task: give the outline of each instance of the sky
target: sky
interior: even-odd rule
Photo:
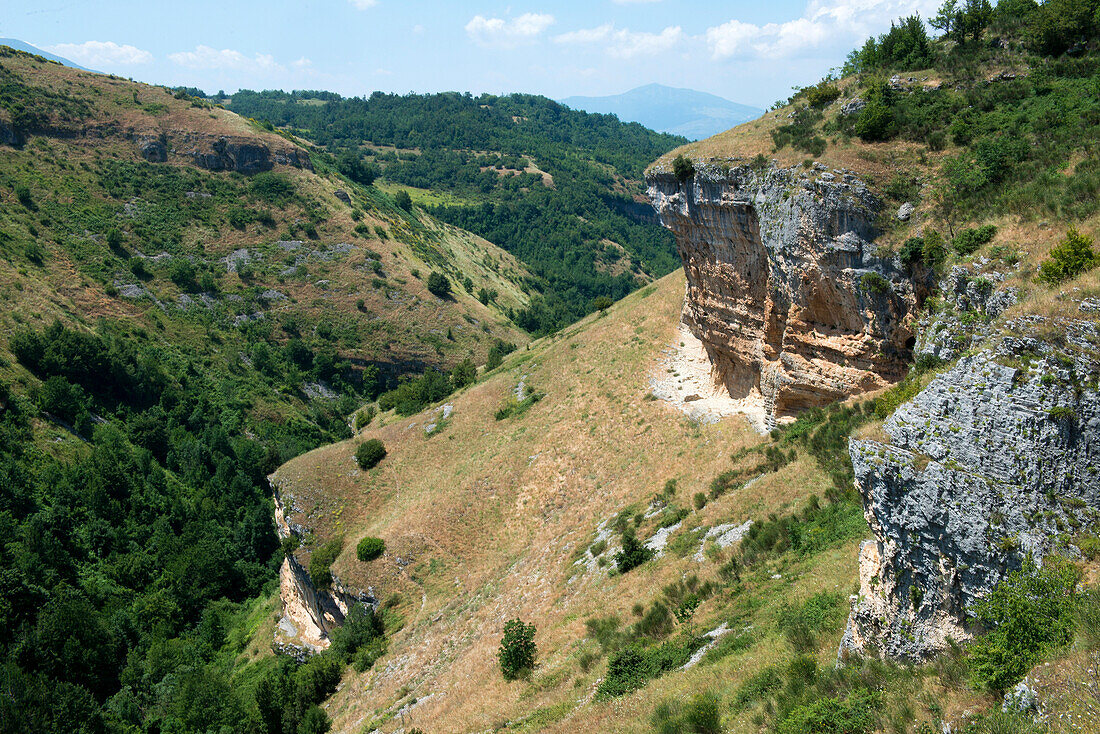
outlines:
[[[791,87],[815,82],[870,35],[885,31],[893,19],[918,12],[927,19],[942,0],[532,0],[528,1],[366,0],[192,0],[171,3],[158,0],[0,0],[0,37],[14,37],[90,68],[150,83],[199,87],[209,93],[241,89],[324,89],[355,97],[379,90],[398,93],[448,91],[537,93],[558,99],[574,95],[606,96],[653,82],[713,93],[740,103],[766,107],[789,94]]]

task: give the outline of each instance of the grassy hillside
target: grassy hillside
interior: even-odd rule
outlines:
[[[355,439],[307,453],[277,470],[274,480],[310,531],[297,555],[304,564],[334,537],[344,541],[332,570],[346,584],[375,590],[394,621],[389,651],[364,672],[349,671],[340,690],[325,706],[337,731],[485,731],[801,731],[830,705],[846,731],[921,731],[947,721],[979,730],[998,700],[969,685],[968,659],[961,653],[921,670],[865,661],[832,671],[851,593],[856,592],[858,544],[869,532],[851,488],[851,468],[844,449],[850,431],[876,431],[872,403],[812,412],[784,431],[760,438],[740,419],[699,425],[648,394],[648,376],[661,369],[662,353],[675,339],[684,278],[676,273],[563,332],[510,357],[484,382],[452,398],[453,412],[440,429],[425,431],[439,420],[434,408],[408,420],[386,416]],[[530,676],[510,683],[501,676],[497,653],[505,622],[514,617],[536,626],[537,665]],[[666,528],[664,553],[622,573],[615,560],[627,532],[646,542]],[[376,468],[360,472],[353,458],[357,445],[372,437],[383,441],[389,454]],[[364,535],[383,538],[387,554],[370,562],[357,561],[354,547]],[[514,392],[520,383],[542,398],[517,412]],[[752,520],[743,540],[721,547],[716,539]]]
[[[349,171],[369,176],[380,174],[389,184],[411,187],[414,200],[430,206],[433,215],[485,237],[519,258],[538,278],[530,283],[539,293],[529,309],[517,309],[516,322],[530,332],[551,332],[594,310],[593,300],[601,296],[617,299],[679,265],[670,235],[659,227],[642,195],[641,172],[650,160],[685,140],[621,122],[613,116],[577,112],[543,97],[516,94],[503,96],[450,93],[400,96],[376,93],[367,98],[342,98],[331,93],[302,91],[292,93],[241,91],[226,102],[241,114],[267,121],[325,146]]]
[[[1069,644],[1043,651],[1029,680],[1049,703],[1041,722],[1001,711],[1000,693],[983,686],[990,662],[961,647],[920,668],[851,659],[834,669],[849,596],[858,591],[858,542],[869,535],[852,483],[847,436],[881,436],[881,420],[920,389],[935,371],[935,360],[925,360],[905,382],[868,402],[809,412],[789,427],[760,438],[738,420],[696,425],[648,394],[648,378],[663,367],[661,350],[674,343],[684,280],[678,273],[511,357],[484,382],[451,399],[455,411],[439,429],[436,409],[403,420],[388,414],[355,439],[309,453],[281,467],[274,477],[311,531],[297,554],[303,564],[335,537],[344,542],[331,570],[350,585],[372,587],[400,622],[389,651],[364,672],[349,672],[341,689],[325,706],[339,731],[462,731],[931,732],[949,725],[963,732],[1086,731],[1096,727],[1097,693],[1085,668],[1096,656],[1097,594],[1054,583],[1071,601],[1054,617],[1033,614],[1034,598],[1013,597],[1012,621],[1033,630],[1056,622],[1070,629]],[[928,299],[929,319],[946,319],[969,335],[999,332],[1018,316],[1089,318],[1076,304],[1100,294],[1094,244],[1066,233],[1095,231],[1091,176],[1091,97],[1074,93],[1094,65],[1094,40],[1073,57],[1052,57],[1023,34],[1040,20],[1011,23],[1004,9],[976,32],[914,44],[922,54],[889,55],[914,25],[903,23],[853,56],[850,75],[801,92],[765,118],[665,155],[654,166],[669,170],[681,154],[698,168],[750,163],[848,168],[871,180],[886,200],[880,243],[910,264],[999,289],[1015,288],[1020,302],[995,318],[950,297]],[[536,665],[529,676],[506,682],[496,656],[508,619],[535,625]],[[390,451],[378,467],[360,472],[353,462],[356,446],[374,437]],[[360,562],[353,549],[363,535],[384,538],[388,552],[379,560]],[[668,541],[658,558],[633,548],[631,539]],[[1069,249],[1079,254],[1081,269],[1046,266]],[[541,399],[517,404],[514,392],[521,384]],[[1095,580],[1095,556],[1081,560],[1086,580]],[[905,201],[916,205],[906,222],[894,214]]]

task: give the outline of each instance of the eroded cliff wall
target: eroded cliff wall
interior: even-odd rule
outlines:
[[[345,588],[334,575],[331,587],[324,589],[316,589],[305,565],[297,554],[303,555],[308,564],[308,551],[298,551],[287,556],[280,568],[280,593],[283,615],[276,629],[274,644],[276,650],[299,658],[329,648],[331,633],[342,624],[353,604],[377,605],[376,599],[364,593]],[[284,498],[273,484],[274,493],[276,529],[281,540],[293,536],[300,538],[305,534],[304,528],[291,522],[286,501],[293,502],[293,498]]]
[[[813,168],[704,168],[683,182],[670,173],[652,172],[647,179],[650,198],[663,223],[674,233],[688,280],[682,319],[707,348],[716,378],[734,398],[762,403],[769,426],[802,410],[893,383],[905,376],[914,346],[913,315],[923,295],[892,253],[881,253],[874,242],[881,202],[854,173]]]
[[[861,588],[840,650],[920,661],[955,641],[968,639],[967,608],[1028,556],[1039,562],[1051,551],[1077,555],[1071,544],[1076,533],[1096,524],[1100,507],[1100,395],[1098,391],[1100,328],[1088,319],[1056,324],[1035,315],[1010,324],[995,345],[960,360],[884,423],[889,441],[851,441],[850,450],[858,487],[875,538],[861,547]]]

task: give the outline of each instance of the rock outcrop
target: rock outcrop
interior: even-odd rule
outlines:
[[[1054,325],[1037,316],[1008,326],[997,347],[962,359],[884,423],[890,443],[852,440],[850,448],[858,488],[876,540],[863,543],[860,559],[861,581],[841,650],[913,660],[925,659],[949,643],[968,639],[967,608],[1030,555],[1037,562],[1053,550],[1073,555],[1076,551],[1068,545],[1077,529],[1096,524],[1100,507],[1100,395],[1096,384],[1100,368],[1100,328],[1090,320]],[[1021,337],[1011,334],[1031,331],[1062,336]]]
[[[213,171],[233,171],[248,175],[270,170],[278,165],[312,170],[312,164],[307,153],[299,148],[289,145],[272,150],[267,144],[257,139],[240,136],[213,136],[179,131],[175,132],[149,132],[132,135],[137,145],[138,152],[146,161],[160,163],[167,162],[171,159],[188,162],[196,166]]]
[[[682,318],[709,352],[715,376],[734,398],[762,403],[769,425],[816,406],[895,382],[906,374],[915,340],[911,322],[925,290],[913,282],[893,254],[879,254],[875,221],[883,205],[858,177],[848,172],[830,172],[823,168],[756,168],[744,165],[725,169],[705,168],[685,182],[661,171],[648,175],[649,195],[664,225],[674,233],[689,283]]]
[[[346,589],[334,575],[330,589],[316,589],[307,570],[296,554],[290,554],[284,560],[280,570],[280,593],[283,615],[276,629],[275,650],[298,657],[319,652],[329,647],[331,633],[342,624],[354,604],[377,606],[377,600],[367,594]],[[305,530],[289,521],[282,497],[276,487],[274,495],[276,528],[280,539],[304,536]]]

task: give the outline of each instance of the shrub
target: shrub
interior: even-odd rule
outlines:
[[[21,185],[15,186],[15,193],[18,200],[25,208],[34,210],[35,206],[32,195],[28,187]]]
[[[942,235],[936,230],[929,228],[923,232],[922,257],[923,262],[929,267],[934,269],[943,263],[946,258],[947,252]]]
[[[851,694],[845,701],[834,698],[821,698],[794,708],[776,727],[777,734],[805,734],[809,732],[835,732],[847,734],[857,734],[873,731],[877,723],[874,713],[880,702],[878,694],[867,690],[861,690]]]
[[[357,447],[355,455],[355,459],[357,463],[362,470],[368,470],[374,467],[385,457],[387,453],[383,443],[377,439],[369,439]]]
[[[695,169],[691,160],[682,154],[680,154],[674,159],[672,167],[675,177],[682,183],[695,176]]]
[[[973,674],[977,683],[993,691],[1002,692],[1019,682],[1046,653],[1068,643],[1072,639],[1076,609],[1076,585],[1081,577],[1078,569],[1067,560],[1050,556],[1042,569],[1028,561],[1021,570],[1011,573],[999,582],[990,594],[975,604],[973,609],[976,619],[987,632],[970,645]]]
[[[168,275],[170,280],[180,288],[186,291],[194,291],[197,287],[196,278],[197,272],[195,266],[187,260],[180,258],[176,258],[172,263],[169,269]]]
[[[705,493],[700,491],[696,493],[693,498],[693,503],[696,510],[700,510],[704,508],[707,503],[707,497]]]
[[[599,296],[594,300],[593,305],[597,310],[602,312],[607,310],[614,302],[607,296]]]
[[[451,284],[448,278],[441,273],[433,271],[428,277],[426,284],[428,291],[439,298],[445,298],[449,296],[451,292]]]
[[[376,414],[376,410],[375,406],[371,405],[355,414],[354,422],[355,430],[360,430],[370,424],[373,420]]]
[[[455,389],[460,389],[475,382],[477,375],[477,370],[471,359],[468,357],[452,369],[450,376]]]
[[[1080,233],[1074,228],[1070,228],[1062,241],[1051,250],[1050,258],[1040,265],[1039,279],[1043,282],[1052,285],[1068,280],[1095,267],[1100,261],[1100,255],[1093,248],[1093,239]]]
[[[368,536],[360,540],[356,548],[356,554],[359,561],[366,562],[372,561],[382,556],[385,550],[385,543],[382,539],[372,536]]]
[[[836,100],[840,95],[840,91],[835,85],[822,81],[816,85],[808,88],[803,93],[806,101],[812,108],[819,109],[823,109]]]
[[[634,529],[629,527],[624,530],[622,538],[622,550],[615,557],[615,562],[620,573],[626,573],[649,560],[653,557],[653,551],[643,545],[637,538]]]
[[[110,249],[117,251],[121,248],[123,241],[123,236],[120,230],[116,227],[112,227],[108,231],[105,238],[107,244]]]
[[[951,245],[960,256],[967,256],[973,254],[983,245],[991,241],[996,234],[997,228],[993,225],[985,225],[980,227],[963,229],[953,240]]]
[[[349,662],[356,658],[357,653],[363,648],[374,645],[376,641],[384,639],[385,628],[383,618],[375,612],[371,606],[360,604],[354,604],[340,627],[332,632],[330,651],[344,662]]]
[[[294,185],[290,178],[284,174],[271,172],[262,172],[253,176],[249,186],[251,193],[258,198],[270,204],[284,206],[293,198],[295,191]]]
[[[696,694],[686,706],[682,706],[676,701],[661,704],[655,711],[651,720],[659,734],[720,734],[721,728],[718,696],[710,691],[704,691]]]
[[[533,624],[526,624],[518,619],[511,619],[504,625],[504,632],[498,652],[498,657],[502,674],[506,680],[514,680],[529,675],[534,666],[537,653],[537,649],[534,639],[536,629]]]
[[[314,550],[310,558],[308,571],[311,581],[316,589],[328,589],[332,583],[331,566],[339,555],[343,547],[343,538],[336,538]]]
[[[403,210],[410,212],[412,211],[413,203],[410,196],[406,190],[399,190],[394,197],[394,202],[396,206]]]
[[[650,680],[684,665],[699,645],[699,641],[693,638],[687,641],[679,640],[671,640],[659,645],[646,648],[637,643],[632,644],[620,650],[611,657],[608,664],[607,674],[598,687],[596,697],[600,700],[624,695],[642,687]]]
[[[884,295],[890,292],[891,288],[889,281],[877,272],[867,272],[861,276],[860,282],[861,286],[865,293],[876,295]]]

